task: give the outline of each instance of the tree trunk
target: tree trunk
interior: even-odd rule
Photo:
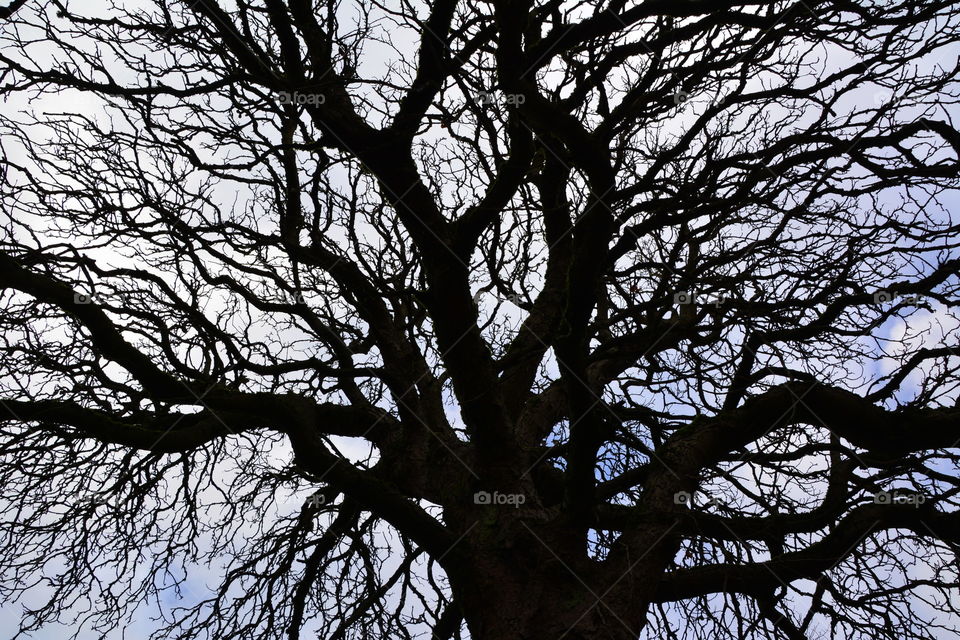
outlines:
[[[463,573],[462,579],[454,581],[454,592],[461,605],[472,640],[637,640],[645,620],[646,607],[642,601],[628,596],[633,590],[598,584],[596,569],[588,565],[573,566],[561,560],[544,546],[537,550],[479,553],[473,557],[472,567]]]

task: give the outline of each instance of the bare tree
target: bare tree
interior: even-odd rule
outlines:
[[[510,0],[475,1],[189,0],[110,1],[19,0],[0,11],[2,119],[0,429],[0,587],[7,602],[23,602],[22,634],[58,623],[76,624],[80,638],[101,637],[155,610],[156,638],[436,638],[580,640],[652,638],[943,638],[960,636],[958,326],[957,200],[960,136],[952,121],[958,99],[960,6],[944,1]]]

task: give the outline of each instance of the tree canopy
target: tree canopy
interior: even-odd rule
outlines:
[[[917,640],[960,636],[958,332],[958,233],[960,6],[946,1],[458,0],[16,0],[0,11],[0,129],[4,158],[0,175],[0,592],[23,634],[70,624],[84,640],[150,621],[156,638],[393,638],[561,640],[828,638]]]

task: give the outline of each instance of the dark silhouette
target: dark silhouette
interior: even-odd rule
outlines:
[[[624,640],[642,638],[957,638],[960,442],[956,193],[960,134],[956,128],[960,6],[951,2],[643,0],[554,1],[207,0],[97,3],[19,0],[0,11],[3,172],[0,183],[2,322],[0,588],[9,604],[24,596],[23,631],[75,621],[91,639],[159,610],[157,638],[470,638],[474,640]]]

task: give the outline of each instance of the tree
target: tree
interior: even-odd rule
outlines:
[[[76,621],[83,639],[129,624],[139,605],[158,608],[157,638],[434,638],[587,640],[639,638],[944,638],[957,636],[959,523],[956,215],[960,135],[952,123],[957,97],[960,10],[951,2],[648,0],[433,2],[222,0],[81,3],[17,0],[0,14],[3,96],[2,376],[3,596],[25,602],[22,631]],[[198,594],[197,571],[214,582]]]

